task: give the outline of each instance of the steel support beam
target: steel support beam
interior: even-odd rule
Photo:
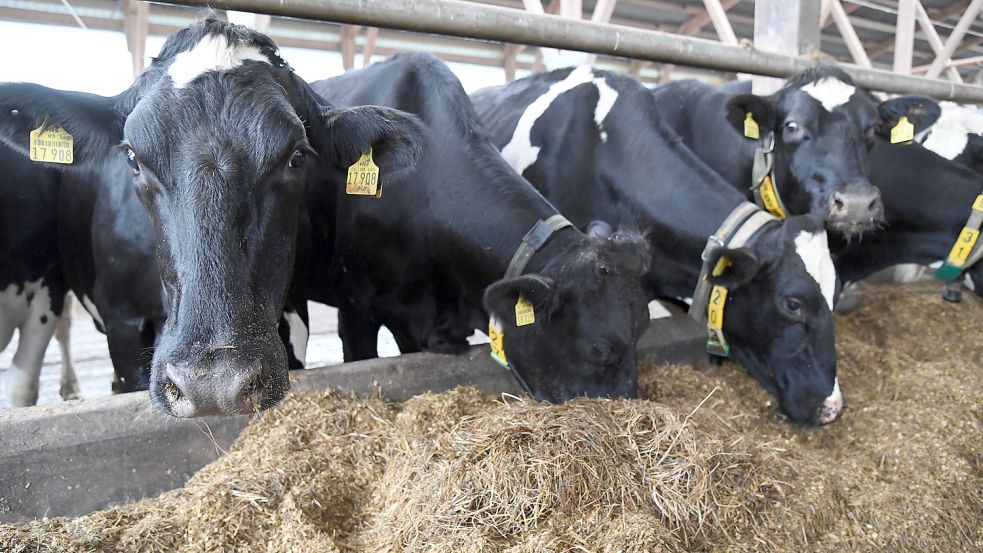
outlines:
[[[131,55],[134,79],[143,72],[146,55],[146,42],[149,31],[149,16],[150,4],[135,0],[125,0],[124,29],[128,50]]]
[[[365,67],[371,64],[371,59],[374,54],[375,47],[379,34],[379,27],[369,27],[366,33],[366,39],[363,51],[363,58],[362,67]]]
[[[704,0],[704,4],[708,15],[721,42],[725,44],[737,45],[738,41],[726,14],[726,10],[722,5],[720,0]]]
[[[967,9],[960,18],[952,32],[946,40],[943,50],[931,65],[926,73],[926,77],[931,78],[936,78],[939,76],[969,28],[976,19],[983,7],[983,0],[973,0]]]
[[[830,12],[836,26],[844,40],[853,60],[858,66],[866,68],[871,68],[872,64],[861,41],[849,19],[848,15],[838,0],[832,0]]]
[[[354,63],[356,50],[355,43],[355,39],[360,29],[360,25],[346,25],[341,26],[340,50],[342,57],[343,67],[346,72],[354,69]]]
[[[936,56],[940,56],[944,49],[944,45],[931,19],[920,1],[916,0],[915,4],[916,18],[923,34]],[[964,82],[957,69],[951,67],[947,69],[947,74],[951,80],[958,83]]]
[[[907,74],[911,73],[914,42],[915,16],[915,5],[918,0],[899,0],[899,5],[897,17],[897,29],[894,49],[893,72]]]
[[[819,18],[820,12],[818,3],[810,0],[756,0],[755,5],[754,28],[754,49],[786,55],[792,57],[818,50],[820,46]],[[752,86],[755,94],[769,94],[779,89],[783,83],[779,80],[760,77],[753,77]],[[754,71],[742,71],[748,73],[758,73]]]
[[[787,77],[815,64],[813,59],[724,45],[718,42],[611,24],[601,25],[583,21],[533,14],[520,10],[453,0],[373,0],[371,10],[365,8],[365,0],[334,0],[330,2],[315,0],[170,0],[174,4],[231,9],[321,21],[329,21],[478,39],[585,51],[614,56],[685,65],[696,67],[779,77]],[[896,74],[888,71],[844,66],[844,70],[852,75],[858,86],[887,92],[924,94],[941,99],[978,103],[983,103],[983,88]],[[819,3],[812,2],[813,8],[818,17]]]

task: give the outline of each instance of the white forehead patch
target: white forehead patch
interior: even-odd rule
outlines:
[[[829,252],[826,232],[813,233],[802,230],[794,241],[797,253],[801,259],[807,271],[819,285],[822,294],[831,310],[833,309],[833,304],[836,280],[836,272]]]
[[[560,95],[580,85],[591,82],[598,88],[599,98],[594,110],[594,119],[599,129],[602,142],[606,141],[607,133],[603,130],[602,123],[612,108],[619,94],[607,84],[604,78],[595,78],[590,66],[582,65],[573,70],[566,78],[551,85],[548,90],[529,105],[520,117],[509,143],[502,148],[501,153],[506,162],[520,174],[537,161],[540,148],[531,144],[531,131],[536,122]]]
[[[820,102],[827,111],[832,112],[835,108],[847,103],[855,92],[856,90],[855,86],[847,84],[840,80],[832,77],[827,77],[802,87],[801,90],[805,92],[815,99]]]
[[[230,45],[224,35],[216,34],[204,36],[192,50],[178,53],[168,69],[168,73],[173,81],[175,88],[182,88],[204,73],[216,71],[227,71],[238,67],[248,60],[258,61],[270,64],[269,58],[260,51],[258,47],[238,43]]]
[[[938,120],[917,138],[925,148],[947,159],[951,160],[962,154],[968,143],[970,134],[983,135],[983,116],[978,109],[957,104],[953,102],[945,101],[939,103],[941,108],[941,114]]]

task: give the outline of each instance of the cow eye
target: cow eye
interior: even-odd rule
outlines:
[[[291,168],[299,168],[303,166],[306,160],[306,153],[301,150],[297,150],[293,152],[293,153],[287,165]]]
[[[789,313],[797,315],[801,309],[801,303],[799,300],[792,298],[786,298],[784,301],[784,307]]]
[[[800,130],[800,126],[797,122],[793,121],[788,121],[785,125],[785,130],[790,133],[795,133]]]
[[[131,149],[127,149],[126,156],[128,166],[132,169],[135,175],[140,175],[140,166],[138,161],[137,161],[135,152]]]
[[[604,343],[598,343],[596,342],[591,344],[591,357],[598,363],[602,365],[610,365],[616,363],[614,349],[611,345]]]

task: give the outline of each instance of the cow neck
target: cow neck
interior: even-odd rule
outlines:
[[[779,193],[775,176],[775,135],[774,131],[769,131],[761,139],[755,150],[752,164],[750,189],[754,198],[756,205],[779,219],[786,219],[788,213]]]

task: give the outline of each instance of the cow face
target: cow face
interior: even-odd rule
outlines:
[[[821,215],[830,230],[850,237],[875,228],[883,219],[883,207],[878,189],[871,184],[867,175],[867,155],[873,133],[884,125],[871,94],[854,86],[852,79],[838,68],[818,67],[792,77],[783,89],[769,97],[739,95],[732,98],[727,105],[727,118],[743,134],[744,117],[751,112],[762,128],[762,133],[773,132],[775,137],[775,165],[776,179],[784,201],[791,212],[798,214],[811,213]]]
[[[714,267],[720,256],[726,256],[732,265],[720,276],[711,278],[714,282],[729,289],[724,315],[724,331],[734,357],[778,400],[781,410],[798,423],[825,424],[835,419],[842,409],[843,402],[837,381],[832,309],[836,284],[836,273],[829,253],[822,221],[817,216],[795,216],[781,224],[772,223],[762,229],[751,243],[741,249],[717,249],[708,263]]]
[[[983,173],[983,114],[976,107],[964,106],[951,102],[941,102],[937,104],[931,99],[923,98],[921,102],[917,102],[912,99],[906,102],[896,101],[890,106],[882,106],[882,114],[886,119],[895,120],[902,115],[919,117],[916,124],[917,140],[925,148],[948,160],[957,162],[979,173]],[[884,128],[883,134],[889,137],[889,128]]]
[[[590,248],[571,257],[561,257],[541,272],[498,281],[487,288],[483,302],[489,313],[499,321],[505,334],[504,345],[509,365],[526,380],[537,399],[560,402],[585,394],[590,397],[633,397],[637,395],[637,371],[636,344],[648,322],[647,302],[640,285],[640,277],[647,270],[650,255],[647,243],[637,234],[620,232],[608,237],[592,237]],[[535,323],[516,327],[516,303],[521,295],[535,307]]]
[[[47,121],[60,125],[76,137],[77,160],[83,167],[88,157],[115,156],[131,168],[133,183],[155,229],[161,274],[167,294],[168,314],[152,363],[150,394],[163,412],[182,417],[249,412],[275,405],[288,389],[286,352],[276,330],[291,279],[305,186],[333,186],[326,175],[336,175],[371,147],[382,174],[396,176],[418,158],[421,145],[420,125],[411,117],[388,108],[333,109],[311,91],[277,55],[275,46],[267,36],[210,18],[168,38],[159,57],[131,89],[117,99],[82,98],[90,103],[65,103],[69,98],[34,87],[0,105],[1,114],[10,114],[11,123],[0,122],[6,136],[15,136]]]

